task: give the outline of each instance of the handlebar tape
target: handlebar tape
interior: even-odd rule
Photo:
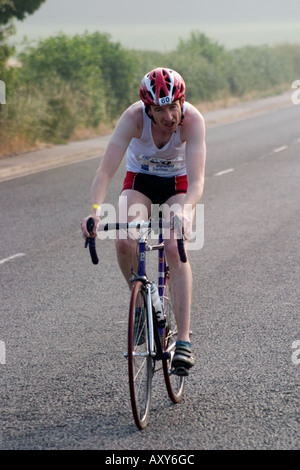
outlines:
[[[183,237],[182,239],[178,239],[177,242],[178,249],[179,255],[181,262],[185,263],[187,262],[187,258],[184,245],[184,242]]]
[[[182,222],[176,214],[174,217],[174,228],[177,233],[177,234],[179,237],[177,240],[177,244],[179,255],[181,262],[185,263],[187,262],[187,258],[184,245],[184,240],[182,232]]]
[[[92,261],[93,264],[98,264],[99,260],[96,249],[96,239],[93,237],[89,238],[87,240],[89,247],[90,254]],[[94,226],[94,222],[93,218],[89,218],[87,222],[87,229],[90,234],[91,234],[92,231]]]

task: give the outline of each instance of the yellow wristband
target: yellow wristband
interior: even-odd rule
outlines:
[[[99,209],[100,207],[101,206],[97,204],[93,204],[91,207],[91,211],[92,213],[93,209]]]

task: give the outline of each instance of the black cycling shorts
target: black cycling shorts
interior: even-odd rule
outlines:
[[[170,197],[180,193],[186,193],[188,188],[187,175],[168,177],[160,177],[160,176],[131,172],[127,172],[124,181],[123,190],[132,189],[140,192],[149,198],[153,204],[158,204],[160,205],[166,202]]]

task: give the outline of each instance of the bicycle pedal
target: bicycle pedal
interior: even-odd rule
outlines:
[[[181,377],[187,377],[189,374],[189,370],[186,368],[182,366],[177,366],[176,368],[172,369],[172,374]]]

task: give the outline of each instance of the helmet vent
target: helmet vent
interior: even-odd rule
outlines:
[[[164,90],[161,89],[160,92],[160,98],[165,98],[166,94],[165,94]],[[168,89],[170,88],[168,87],[167,87]]]

